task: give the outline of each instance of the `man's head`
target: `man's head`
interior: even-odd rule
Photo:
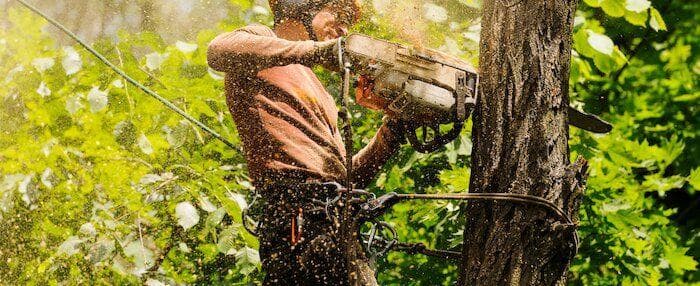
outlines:
[[[336,38],[345,35],[348,28],[358,20],[360,15],[360,6],[357,0],[269,0],[273,12],[275,17],[275,25],[293,22],[303,25],[310,38],[316,40],[327,40]]]

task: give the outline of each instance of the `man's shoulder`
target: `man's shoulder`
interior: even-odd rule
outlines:
[[[254,23],[247,26],[237,29],[237,31],[241,31],[261,36],[276,37],[274,31],[270,28],[264,25],[258,23]]]

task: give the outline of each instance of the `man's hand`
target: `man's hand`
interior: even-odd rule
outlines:
[[[397,117],[393,117],[386,114],[383,118],[383,126],[387,128],[394,135],[396,140],[401,144],[405,144],[407,140],[405,135],[407,127],[405,122]]]
[[[374,110],[379,110],[384,112],[383,125],[397,138],[399,142],[404,143],[405,141],[405,124],[398,116],[388,109],[389,101],[388,101],[380,96],[375,95],[373,91],[375,85],[373,80],[368,76],[362,75],[358,77],[356,92],[356,102],[363,107]]]
[[[336,38],[332,40],[314,42],[314,50],[312,64],[318,64],[331,71],[340,72],[340,66],[338,57],[339,49],[339,42]]]
[[[374,81],[370,77],[365,75],[360,75],[357,82],[356,95],[356,102],[360,105],[366,108],[374,110],[379,110],[383,111],[388,112],[387,105],[388,107],[389,102],[383,98],[374,94],[373,92],[374,86]]]

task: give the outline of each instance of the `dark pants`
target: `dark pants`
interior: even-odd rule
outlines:
[[[266,274],[263,285],[347,285],[348,274],[344,255],[338,242],[335,229],[323,210],[312,211],[312,206],[307,203],[292,204],[278,198],[276,202],[268,199],[260,218],[262,223],[258,232],[260,236],[260,254],[262,262],[262,267]],[[301,240],[292,246],[292,219],[297,217],[298,209],[301,205],[303,216]]]

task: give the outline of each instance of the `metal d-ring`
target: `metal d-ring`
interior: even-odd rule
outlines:
[[[379,257],[386,255],[394,246],[398,242],[396,230],[389,224],[385,221],[372,220],[372,226],[367,234],[368,237],[365,243],[366,250],[370,255],[371,260],[375,260],[378,256]],[[375,238],[382,229],[388,229],[391,233],[391,238],[383,239],[379,238]],[[372,251],[375,241],[383,240],[386,243],[383,248],[379,251]]]

